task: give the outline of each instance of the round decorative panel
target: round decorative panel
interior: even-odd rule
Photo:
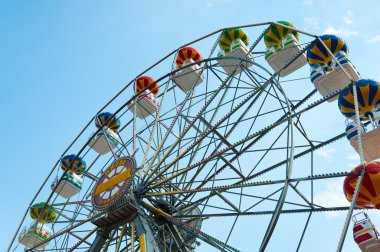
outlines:
[[[98,181],[93,190],[92,197],[92,201],[93,207],[97,210],[103,210],[111,206],[118,201],[121,196],[127,194],[131,186],[136,167],[135,160],[130,157],[122,157],[115,161],[107,168]]]

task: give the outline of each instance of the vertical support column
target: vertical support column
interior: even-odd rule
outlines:
[[[143,252],[161,252],[161,251],[157,245],[156,241],[155,241],[153,233],[150,226],[147,222],[145,218],[143,218],[139,215],[137,215],[133,220],[134,225],[138,236],[139,237],[140,251]]]
[[[101,250],[105,243],[108,238],[109,240],[109,231],[104,229],[98,229],[97,234],[96,232],[96,237],[89,250],[89,252],[98,252]]]
[[[134,237],[135,239],[134,232],[134,224],[132,221],[130,224],[130,234],[131,240],[130,242],[131,246],[131,250],[129,251],[134,252]]]

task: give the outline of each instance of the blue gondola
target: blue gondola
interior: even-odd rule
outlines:
[[[362,134],[362,143],[364,160],[371,161],[380,158],[380,150],[379,146],[380,138],[380,129],[379,125],[380,119],[380,85],[375,81],[366,79],[362,79],[355,83],[358,99],[358,109],[360,116],[360,120],[366,123],[366,127],[361,121]],[[348,89],[340,94],[338,101],[338,105],[341,112],[347,119],[346,135],[351,144],[359,154],[358,136],[358,132],[355,119],[355,111],[353,87],[353,83],[351,83]]]
[[[354,66],[347,57],[348,53],[348,48],[346,43],[341,39],[334,35],[324,35],[319,38],[323,41],[321,42],[318,38],[314,41],[307,52],[307,60],[311,67],[311,73],[310,77],[313,84],[320,94],[324,97],[334,93],[341,89],[342,89],[349,85],[352,81],[356,81],[360,79],[360,75]],[[328,100],[330,102],[335,100],[339,97],[335,96]],[[330,50],[332,54],[329,53],[326,47]],[[347,76],[346,72],[350,75],[351,76]]]
[[[117,147],[117,146],[120,141],[120,137],[119,139],[118,133],[120,126],[120,121],[111,113],[107,112],[103,112],[96,116],[95,120],[95,124],[97,128],[102,130],[98,134],[91,139],[88,145],[95,151],[99,154],[102,155],[106,154],[110,152]]]

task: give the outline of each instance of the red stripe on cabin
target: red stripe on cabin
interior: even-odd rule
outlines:
[[[355,233],[361,230],[363,230],[363,226],[361,225],[356,225],[355,227],[354,225],[353,232]]]
[[[185,57],[183,51],[184,50],[180,50],[178,54],[178,57],[183,61]]]
[[[359,244],[363,242],[367,241],[374,238],[373,236],[368,233],[366,233],[362,235],[355,238],[355,241]]]
[[[183,62],[183,60],[178,58],[177,58],[176,62],[177,66],[180,66],[178,67],[182,66]]]
[[[193,54],[193,49],[189,48],[187,50],[187,58],[191,58]]]
[[[369,202],[370,200],[371,202],[371,198],[368,197],[362,193],[359,193],[358,198],[360,198]]]

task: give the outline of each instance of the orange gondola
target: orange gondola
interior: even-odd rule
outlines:
[[[136,79],[136,87],[135,89],[136,93],[139,93],[140,91],[148,86],[150,87],[148,88],[155,96],[157,95],[159,91],[159,87],[158,83],[156,83],[151,86],[150,85],[155,82],[155,79],[149,76],[142,76]]]
[[[182,47],[181,50],[180,48],[176,57],[176,64],[178,68],[181,68],[187,60],[191,59],[195,62],[200,61],[202,60],[202,56],[197,49],[187,46],[189,47]],[[201,66],[201,62],[199,62],[198,65]]]
[[[364,177],[359,193],[356,203],[356,206],[363,208],[373,208],[380,209],[380,162],[369,162],[365,164],[365,173]],[[343,188],[347,200],[351,202],[354,194],[355,188],[359,177],[359,173],[354,175],[349,175],[345,177]],[[362,170],[362,165],[359,165],[352,170],[353,173],[358,173]]]

